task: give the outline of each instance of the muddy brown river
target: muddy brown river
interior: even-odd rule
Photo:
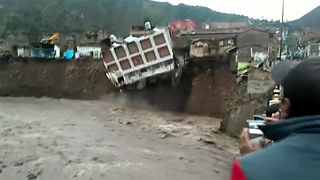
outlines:
[[[0,98],[0,179],[7,180],[32,180],[36,179],[43,180],[67,180],[71,179],[88,180],[180,180],[199,180],[228,179],[230,165],[237,152],[235,140],[228,137],[218,131],[220,120],[212,118],[173,113],[126,105],[124,101],[107,98],[93,101],[40,98]]]

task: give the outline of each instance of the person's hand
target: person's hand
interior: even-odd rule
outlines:
[[[260,141],[262,137],[250,140],[249,135],[249,131],[246,127],[242,132],[240,136],[240,154],[243,155],[262,149]]]
[[[267,123],[271,123],[275,122],[279,120],[278,118],[268,117],[265,119]]]
[[[278,121],[280,118],[281,120],[281,113],[279,112],[272,114],[272,117],[267,117],[266,120],[267,123],[270,123]]]
[[[280,119],[281,117],[280,109],[279,111],[273,114],[272,113],[272,118]]]

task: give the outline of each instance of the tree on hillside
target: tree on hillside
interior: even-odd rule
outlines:
[[[146,0],[129,0],[127,1],[119,0],[45,0],[37,1],[37,4],[32,1],[14,0],[9,1],[5,1],[6,5],[6,14],[2,17],[5,23],[5,30],[4,34],[17,33],[33,31],[40,34],[46,34],[54,32],[59,32],[65,34],[80,33],[84,33],[88,31],[94,31],[98,27],[111,34],[122,35],[128,35],[131,24],[140,24],[147,20],[156,25],[166,25],[178,19],[191,19],[199,23],[207,21],[246,21],[247,17],[237,15],[227,14],[216,12],[204,7],[194,7],[185,5],[173,6],[167,3],[162,3]]]

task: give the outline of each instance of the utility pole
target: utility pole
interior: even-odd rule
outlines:
[[[282,5],[282,14],[281,27],[280,34],[281,32],[280,47],[280,60],[282,60],[282,48],[283,40],[284,26],[284,12],[285,0],[283,0]]]

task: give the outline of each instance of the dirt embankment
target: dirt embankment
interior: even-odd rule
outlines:
[[[228,62],[214,61],[189,64],[184,70],[181,81],[177,87],[172,87],[170,79],[156,81],[158,82],[154,84],[148,84],[144,90],[137,91],[131,90],[124,93],[130,102],[146,103],[151,106],[157,107],[158,109],[171,111],[182,112],[199,115],[203,115],[221,118],[225,116],[235,96],[236,81],[234,76],[231,72],[230,66]]]
[[[22,62],[5,63],[0,65],[0,96],[34,96],[38,97],[42,96],[46,96],[58,98],[79,98],[90,99],[97,98],[108,93],[113,89],[113,85],[108,81],[105,75],[105,69],[101,62],[87,61],[80,62],[75,60],[74,62],[30,62],[26,63]]]
[[[257,69],[250,69],[249,74],[248,81],[242,82],[237,88],[237,97],[233,103],[224,119],[224,120],[220,129],[226,132],[231,136],[238,137],[242,130],[242,128],[247,126],[247,120],[252,119],[252,115],[257,114],[264,114],[267,107],[267,101],[271,98],[274,86],[274,83],[271,77],[269,72]]]
[[[232,74],[230,64],[229,62],[218,61],[214,61],[207,64],[201,64],[206,66],[200,68],[200,73],[196,72],[192,81],[191,93],[186,107],[187,112],[194,114],[207,115],[215,117],[224,117],[228,111],[231,105],[231,103],[236,97],[235,91],[236,85],[236,77]]]
[[[57,98],[90,99],[96,99],[109,93],[114,92],[116,96],[126,97],[127,102],[137,106],[144,105],[155,107],[161,110],[184,112],[200,115],[206,115],[214,117],[223,117],[227,112],[230,106],[230,102],[234,99],[235,79],[231,72],[229,62],[221,61],[210,61],[206,63],[201,62],[188,65],[183,74],[180,84],[176,87],[172,87],[170,78],[166,79],[160,79],[155,83],[151,83],[143,90],[126,90],[121,92],[115,89],[113,85],[110,83],[105,75],[105,69],[103,65],[100,61],[74,61],[72,62],[28,62],[30,63],[18,62],[0,64],[0,96],[32,96],[38,97],[45,96]]]

